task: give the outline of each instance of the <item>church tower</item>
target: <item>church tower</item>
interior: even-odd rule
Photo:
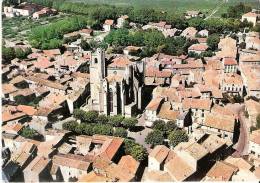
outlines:
[[[105,63],[105,52],[100,48],[99,47],[93,55],[91,55],[90,66],[90,85],[91,99],[90,103],[91,107],[91,110],[95,110],[101,112],[103,111],[103,102],[102,97],[103,99],[102,92],[103,94],[102,85],[103,80],[106,76]]]

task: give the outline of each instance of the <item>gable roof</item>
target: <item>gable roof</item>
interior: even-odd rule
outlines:
[[[151,157],[155,159],[160,163],[162,163],[166,158],[167,157],[170,150],[170,149],[163,145],[157,145],[151,152],[149,155],[149,157]]]
[[[209,171],[206,176],[213,179],[213,180],[216,179],[223,181],[227,181],[231,180],[231,176],[232,177],[234,173],[238,171],[238,168],[228,163],[222,161],[218,161]]]

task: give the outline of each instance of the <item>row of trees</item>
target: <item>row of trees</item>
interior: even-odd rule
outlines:
[[[28,56],[27,55],[31,54],[32,52],[33,51],[29,48],[24,49],[24,50],[20,48],[13,49],[15,48],[11,47],[8,47],[2,46],[2,54],[3,62],[1,63],[6,64],[10,63],[11,60],[15,58],[24,59]]]
[[[135,118],[124,118],[124,117],[120,115],[110,116],[103,115],[99,115],[97,111],[90,111],[86,112],[80,109],[76,109],[73,114],[73,116],[77,119],[81,120],[82,123],[106,124],[110,125],[114,127],[122,127],[128,129],[130,129],[134,127],[138,122],[139,121]]]
[[[92,25],[93,23],[94,22],[90,19],[83,16],[71,16],[73,17],[68,17],[62,20],[46,25],[40,26],[33,28],[29,34],[29,40],[31,45],[36,48],[45,49],[52,49],[56,48],[61,47],[61,46],[63,42],[63,35],[67,33],[71,32],[84,28],[88,25]]]
[[[156,120],[153,124],[152,129],[153,127],[153,131],[148,134],[145,139],[145,142],[150,145],[153,146],[164,144],[164,139],[168,139],[169,141],[169,145],[173,147],[174,147],[180,143],[180,142],[184,142],[188,141],[188,136],[185,131],[178,129],[176,125],[175,121],[168,121],[166,124],[164,121],[160,120]]]
[[[77,134],[91,135],[95,134],[108,135],[112,136],[126,138],[124,139],[124,143],[123,150],[124,148],[124,153],[133,156],[136,160],[141,161],[145,160],[146,159],[148,154],[145,148],[141,145],[137,143],[136,144],[134,140],[127,138],[127,132],[126,128],[130,128],[134,126],[137,122],[138,121],[134,118],[123,118],[125,117],[119,115],[113,116],[98,115],[97,111],[92,111],[86,112],[82,110],[78,109],[76,109],[73,114],[73,115],[76,119],[81,120],[81,121],[80,125],[78,122],[74,121],[70,121],[63,124],[63,129],[65,129],[73,132]]]

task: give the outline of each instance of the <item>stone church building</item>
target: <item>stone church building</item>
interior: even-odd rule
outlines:
[[[99,48],[96,52],[91,55],[90,72],[90,90],[91,94],[90,98],[88,102],[90,110],[95,110],[102,114],[109,115],[113,116],[119,114],[129,117],[134,115],[138,110],[141,110],[142,105],[141,101],[143,81],[143,69],[144,67],[143,62],[138,61],[134,62],[130,61],[126,56],[121,55],[107,59],[103,50]]]

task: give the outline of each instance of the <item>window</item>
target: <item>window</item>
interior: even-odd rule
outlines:
[[[94,60],[95,65],[96,64],[98,63],[98,59],[96,57]]]

